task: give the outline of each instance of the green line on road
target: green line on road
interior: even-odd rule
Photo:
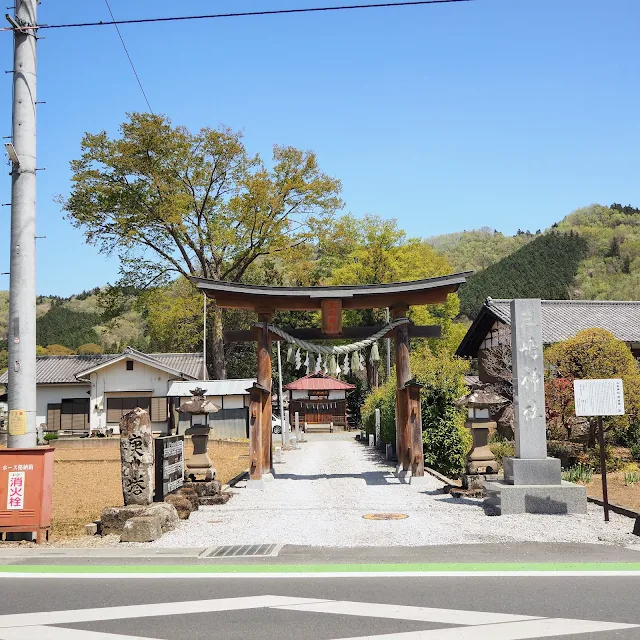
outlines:
[[[70,574],[170,574],[175,573],[186,574],[228,574],[259,573],[263,574],[290,573],[329,573],[422,572],[427,573],[450,572],[533,572],[596,571],[640,571],[640,563],[615,563],[444,563],[374,564],[320,564],[298,565],[126,565],[8,565],[0,566],[0,574],[27,573],[34,574],[61,573]]]

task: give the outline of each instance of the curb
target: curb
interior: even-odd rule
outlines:
[[[640,518],[640,513],[632,510],[623,506],[614,503],[608,502],[609,510],[620,515],[635,519]],[[599,499],[587,496],[587,501],[595,504],[599,506],[603,507],[604,505],[603,501]]]
[[[238,474],[227,483],[221,487],[221,491],[225,491],[229,489],[234,486],[240,481],[245,478],[249,476],[249,469],[246,469]]]
[[[457,486],[456,481],[450,479],[431,468],[425,466],[425,471],[447,485]]]

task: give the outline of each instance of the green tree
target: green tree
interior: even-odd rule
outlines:
[[[582,379],[623,378],[626,415],[605,419],[606,431],[617,428],[621,434],[632,424],[637,423],[640,416],[640,372],[638,364],[626,344],[604,329],[588,329],[577,333],[573,338],[553,344],[545,350],[545,360],[555,376],[569,380]],[[596,420],[591,418],[590,423],[588,447],[593,447],[596,443]]]
[[[51,356],[65,356],[74,354],[73,350],[63,345],[59,344],[52,344],[46,346],[44,355]]]
[[[111,138],[105,131],[83,136],[81,157],[71,163],[73,186],[70,196],[61,202],[72,224],[84,230],[86,239],[107,254],[117,253],[120,257],[123,283],[145,287],[176,277],[200,276],[217,280],[241,281],[252,264],[262,256],[281,255],[290,258],[324,232],[342,203],[339,197],[341,183],[320,170],[314,153],[283,146],[274,146],[272,163],[267,166],[258,155],[250,156],[242,143],[242,134],[229,130],[204,128],[194,134],[184,127],[174,126],[167,117],[134,112],[121,127],[119,137]],[[213,336],[212,365],[214,377],[224,378],[226,373],[222,336],[222,312],[210,304]]]
[[[85,343],[87,344],[80,345],[77,350],[77,355],[97,355],[105,353],[103,349],[100,345],[94,343]]]

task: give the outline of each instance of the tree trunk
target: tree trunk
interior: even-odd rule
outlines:
[[[207,308],[210,319],[210,333],[211,337],[210,342],[211,346],[210,355],[208,359],[208,369],[211,374],[212,379],[226,379],[226,367],[224,351],[222,310],[212,303],[208,303]]]

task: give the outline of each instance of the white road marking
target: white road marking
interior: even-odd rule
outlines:
[[[29,627],[17,627],[4,629],[0,629],[0,640],[151,640],[147,637],[124,635],[56,627],[38,626],[33,626]]]
[[[357,615],[366,617],[468,625],[441,629],[341,639],[346,640],[519,640],[577,634],[600,633],[606,631],[636,628],[640,625],[596,621],[555,618],[551,619],[500,613],[342,601],[338,601],[281,596],[264,595],[243,597],[72,610],[16,614],[0,616],[0,640],[150,640],[139,636],[121,635],[48,626],[74,623],[228,611],[266,608],[305,612],[315,612],[339,615]]]
[[[540,617],[487,612],[424,607],[344,601],[326,601],[324,602],[279,606],[280,609],[368,617],[431,622],[447,624],[474,625],[492,624],[537,619]]]
[[[542,571],[529,570],[525,571],[386,571],[364,572],[301,572],[281,573],[277,572],[235,573],[170,573],[66,573],[0,572],[0,579],[35,578],[39,580],[48,579],[116,580],[137,579],[159,579],[164,581],[171,579],[262,579],[271,580],[276,579],[367,578],[389,578],[400,577],[435,578],[458,577],[473,578],[498,577],[640,577],[640,571],[631,570],[581,571],[577,570],[555,571]]]
[[[589,633],[600,633],[608,631],[632,628],[639,626],[627,624],[555,618],[525,621],[501,624],[431,630],[346,638],[339,640],[520,640]]]
[[[0,616],[0,628],[46,625],[56,625],[85,622],[174,615],[275,607],[292,604],[300,604],[316,602],[322,602],[322,600],[280,596],[263,595],[257,596],[148,604],[45,612],[14,614]]]

